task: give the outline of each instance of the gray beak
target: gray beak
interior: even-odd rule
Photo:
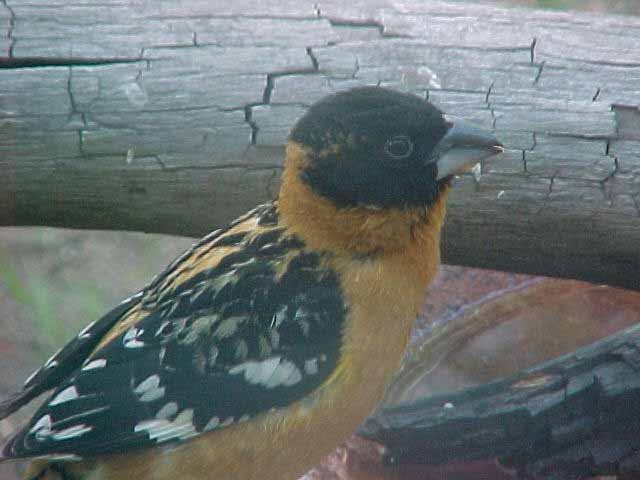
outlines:
[[[438,180],[466,171],[479,162],[487,158],[498,154],[504,151],[503,145],[492,132],[485,130],[456,117],[445,115],[445,119],[453,125],[439,143],[435,147],[433,159],[437,162],[438,170]]]

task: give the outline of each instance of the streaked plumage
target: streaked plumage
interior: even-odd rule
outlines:
[[[272,408],[279,408],[303,397],[320,385],[336,367],[341,342],[340,335],[346,309],[336,274],[322,265],[328,255],[305,251],[302,241],[278,225],[276,204],[268,204],[258,208],[228,228],[206,238],[157,278],[119,313],[118,323],[105,335],[100,321],[82,332],[67,349],[52,359],[59,371],[67,373],[49,401],[40,408],[30,423],[7,447],[6,454],[17,457],[50,454],[91,455],[97,453],[120,453],[147,446],[183,440],[251,418]],[[80,366],[63,358],[76,358],[69,349],[79,348],[92,338],[97,345]]]

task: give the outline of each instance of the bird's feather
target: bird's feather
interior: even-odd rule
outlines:
[[[84,332],[93,339],[93,351],[84,355],[82,363],[67,364],[65,377],[27,426],[4,448],[6,457],[72,454],[81,456],[129,451],[134,448],[180,441],[248,419],[274,408],[283,407],[307,395],[330,376],[338,362],[345,308],[336,276],[324,266],[322,255],[306,251],[302,242],[277,225],[277,206],[271,204],[255,210],[224,231],[208,237],[156,278],[144,292],[105,329]]]

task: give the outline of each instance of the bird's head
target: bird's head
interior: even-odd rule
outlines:
[[[412,225],[416,217],[428,220],[430,210],[443,200],[453,175],[464,172],[479,161],[502,151],[502,146],[494,135],[464,122],[447,116],[426,100],[417,96],[378,87],[360,87],[327,97],[312,106],[294,127],[290,135],[280,200],[285,216],[292,210],[309,210],[301,215],[322,223],[323,212],[334,218],[349,218],[346,223],[361,231],[359,219],[371,225],[385,223],[390,226],[392,218],[407,218]],[[362,242],[351,235],[349,243]],[[385,250],[381,245],[372,250]],[[395,224],[392,230],[400,227]]]

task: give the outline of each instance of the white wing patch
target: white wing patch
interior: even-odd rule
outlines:
[[[84,424],[80,424],[58,431],[51,431],[50,438],[55,441],[59,441],[66,440],[78,437],[83,435],[91,431],[93,427]]]
[[[49,369],[54,367],[58,365],[58,362],[55,360],[57,356],[61,353],[62,349],[63,348],[60,348],[45,362],[44,367],[45,369]]]
[[[318,359],[316,358],[311,358],[313,359],[306,360],[304,366],[305,373],[309,375],[314,375],[318,373]]]
[[[162,443],[169,440],[174,439],[184,440],[197,435],[198,433],[193,422],[193,409],[185,409],[172,421],[165,419],[161,419],[145,420],[138,423],[134,428],[134,432],[146,432],[150,440],[154,440],[158,443]]]
[[[47,459],[53,461],[76,462],[81,461],[82,457],[78,455],[72,454],[56,454],[52,455],[46,456]]]
[[[29,431],[30,435],[35,433],[36,440],[41,441],[49,440],[60,441],[72,439],[83,435],[91,431],[94,427],[84,424],[75,425],[62,430],[52,430],[52,420],[51,415],[47,414],[40,418]]]
[[[263,386],[267,388],[273,388],[281,386],[292,386],[302,380],[302,374],[295,364],[278,356],[261,361],[248,361],[240,364],[228,370],[230,374],[244,374],[244,379],[249,383]]]
[[[91,328],[96,324],[96,321],[93,321],[86,326],[78,333],[77,337],[80,338],[89,338],[91,335],[88,333]]]
[[[219,426],[221,427],[225,427],[231,425],[234,421],[234,417],[232,416],[230,417],[229,417],[222,422],[221,422]]]
[[[165,387],[160,387],[160,376],[157,374],[155,374],[150,376],[143,381],[134,389],[134,393],[140,395],[139,401],[144,402],[151,402],[159,399],[165,396]]]
[[[174,416],[178,411],[178,406],[176,402],[168,402],[158,411],[156,415],[156,419],[165,420],[170,418]]]
[[[160,382],[160,378],[158,374],[155,374],[150,376],[140,383],[133,391],[137,394],[142,394],[149,390],[158,388]]]
[[[216,429],[220,424],[220,418],[217,416],[213,416],[207,423],[204,428],[203,431],[207,432]]]
[[[49,402],[49,406],[53,406],[67,402],[78,398],[79,396],[76,387],[73,385],[63,390],[59,393]]]
[[[139,329],[135,327],[131,327],[126,333],[123,338],[123,343],[125,348],[139,348],[144,346],[144,342],[137,339],[144,333],[144,329]]]
[[[82,367],[82,371],[87,371],[91,370],[104,368],[107,364],[107,360],[105,359],[97,359],[90,361],[87,363]]]
[[[29,433],[36,433],[36,436],[47,436],[51,433],[52,420],[51,416],[48,414],[41,417],[33,426],[29,431]]]
[[[166,391],[165,387],[158,387],[160,388],[153,389],[146,392],[138,399],[142,402],[152,402],[160,399],[164,397]]]
[[[244,317],[230,317],[220,322],[219,326],[216,329],[214,335],[222,339],[230,337],[235,334],[238,328],[239,324],[244,321]]]

